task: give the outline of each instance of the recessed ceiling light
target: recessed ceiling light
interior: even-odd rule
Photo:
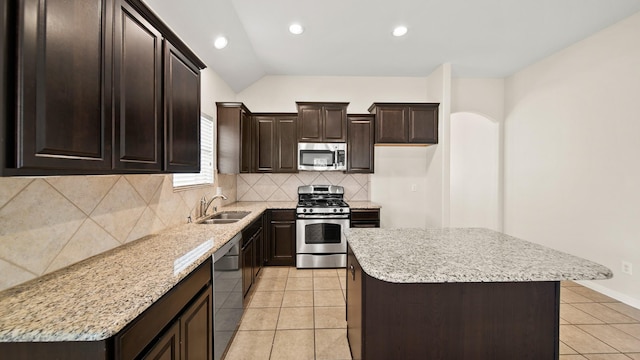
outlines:
[[[397,26],[393,31],[393,35],[397,37],[404,36],[407,32],[408,30],[406,26]]]
[[[290,33],[294,34],[295,35],[299,35],[303,33],[304,32],[304,28],[299,24],[297,23],[293,23],[295,24],[291,24],[289,28]]]
[[[220,36],[216,38],[214,42],[214,47],[217,49],[221,49],[225,48],[228,44],[228,42],[227,38],[223,36]]]

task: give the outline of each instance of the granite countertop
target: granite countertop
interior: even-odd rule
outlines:
[[[349,204],[350,208],[359,209],[378,209],[382,206],[378,204],[373,202],[365,201],[347,201],[348,205]]]
[[[365,273],[377,279],[395,283],[493,282],[512,282],[609,279],[613,276],[610,269],[590,261],[501,233],[486,229],[476,228],[446,228],[442,229],[349,229],[346,233],[348,243]]]
[[[113,336],[160,298],[221,247],[267,209],[295,209],[296,202],[239,202],[223,207],[219,211],[251,211],[249,215],[236,223],[211,225],[185,224],[135,241],[34,280],[0,292],[0,342],[71,341],[99,341]],[[176,260],[197,249],[201,251],[193,257],[194,261],[176,269],[174,265]]]

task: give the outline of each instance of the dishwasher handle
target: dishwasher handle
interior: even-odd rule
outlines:
[[[239,255],[239,251],[240,243],[242,239],[242,234],[238,233],[230,240],[216,251],[213,256],[214,258],[214,263],[219,260],[225,256],[230,255]]]

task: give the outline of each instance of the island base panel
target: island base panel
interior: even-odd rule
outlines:
[[[392,284],[372,278],[363,273],[361,285],[348,273],[347,304],[348,337],[354,359],[474,359],[558,359],[559,339],[559,282],[474,283],[410,284]],[[363,297],[359,298],[353,292],[361,289]]]

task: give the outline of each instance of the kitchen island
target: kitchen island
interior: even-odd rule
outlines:
[[[457,229],[351,229],[347,231],[348,250],[347,269],[347,306],[348,338],[354,359],[554,359],[558,359],[559,333],[560,280],[595,280],[612,278],[612,271],[599,264],[487,229],[461,228]]]

